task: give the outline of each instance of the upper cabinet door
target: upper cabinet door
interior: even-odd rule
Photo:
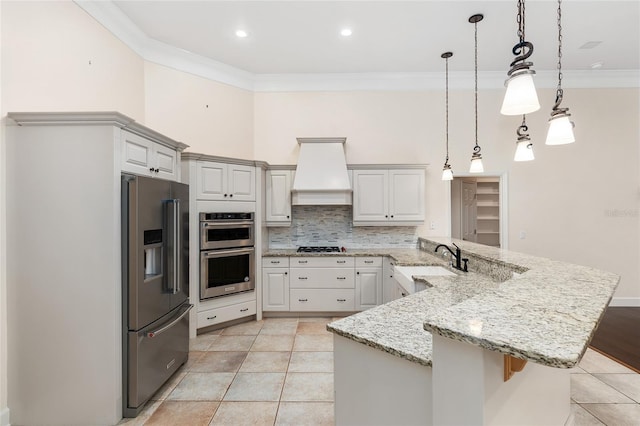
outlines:
[[[425,173],[424,169],[399,169],[395,170],[389,170],[390,192],[389,216],[392,221],[423,221],[425,215],[424,211],[425,207],[424,203],[425,197]]]
[[[169,180],[177,180],[178,176],[178,154],[176,150],[159,144],[139,135],[126,131],[122,131],[122,162],[121,167],[123,171],[129,172],[144,176],[158,177]]]
[[[198,199],[217,200],[229,200],[229,195],[227,189],[227,164],[208,162],[197,162],[197,187]]]
[[[389,184],[387,170],[354,170],[353,175],[354,186],[353,201],[353,221],[385,221],[389,220],[388,205]]]
[[[178,176],[177,173],[177,163],[178,165],[177,153],[175,150],[159,145],[155,145],[155,151],[156,164],[155,169],[157,169],[156,176],[170,180],[177,180]]]
[[[228,167],[228,198],[233,201],[255,201],[255,167],[249,166],[229,164]]]
[[[153,174],[152,167],[155,168],[155,164],[152,161],[152,154],[154,142],[150,140],[135,134],[126,131],[122,131],[122,170],[141,175],[148,176]]]
[[[268,170],[266,180],[266,220],[268,226],[285,226],[291,224],[291,188],[293,171],[289,170]]]

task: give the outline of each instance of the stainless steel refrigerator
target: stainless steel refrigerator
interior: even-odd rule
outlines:
[[[188,359],[189,339],[189,311],[193,306],[189,304],[188,255],[189,194],[188,185],[159,179],[122,174],[122,261],[123,281],[123,413],[124,417],[135,417],[149,399]]]

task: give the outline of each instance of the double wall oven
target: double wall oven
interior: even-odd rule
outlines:
[[[254,213],[200,213],[200,300],[255,290]]]

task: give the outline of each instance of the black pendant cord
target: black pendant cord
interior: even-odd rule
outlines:
[[[452,52],[445,52],[440,56],[445,59],[445,89],[446,87],[445,96],[446,126],[446,157],[444,165],[446,169],[449,165],[448,163],[449,161],[449,95],[448,91],[449,83],[449,75],[448,62],[449,58],[453,55]]]
[[[556,97],[554,105],[551,112],[552,117],[556,115],[562,114],[566,114],[569,108],[560,108],[560,104],[563,100],[562,77],[563,79],[562,68],[562,29],[561,20],[562,16],[561,11],[561,1],[563,0],[558,0],[557,16],[558,38],[558,49],[557,53],[558,59],[557,65],[558,75],[558,83],[556,93]]]
[[[474,93],[475,115],[475,145],[473,150],[475,154],[479,154],[481,150],[480,146],[478,144],[478,55],[477,28],[477,24],[478,20],[474,22],[474,34],[475,32],[474,41],[475,48],[474,53],[474,69],[475,71],[474,76],[475,84]]]
[[[506,75],[510,76],[517,71],[524,70],[528,70],[534,63],[526,61],[533,53],[533,44],[525,40],[525,0],[518,0],[517,7],[517,15],[516,19],[518,26],[517,34],[519,41],[512,49],[512,53],[516,56],[510,64],[511,68]]]

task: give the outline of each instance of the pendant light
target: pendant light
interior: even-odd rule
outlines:
[[[525,0],[518,0],[518,6],[517,17],[519,42],[512,49],[512,53],[517,57],[510,63],[511,69],[507,72],[508,78],[506,81],[506,91],[501,110],[502,115],[518,115],[530,113],[539,110],[540,106],[533,80],[534,70],[530,69],[534,63],[525,61],[533,54],[533,44],[525,40]]]
[[[445,105],[446,109],[446,157],[443,169],[442,178],[443,181],[449,181],[453,180],[453,175],[451,167],[448,162],[449,160],[449,149],[448,151],[449,143],[449,101],[448,86],[449,88],[448,79],[449,72],[448,69],[448,59],[454,54],[451,52],[444,52],[440,57],[445,59],[446,69],[445,79],[446,85]]]
[[[519,162],[530,161],[534,160],[533,146],[531,142],[529,134],[524,132],[528,132],[528,127],[526,124],[526,118],[523,114],[522,123],[518,128],[516,133],[518,137],[516,144],[516,150],[515,154],[514,161]]]
[[[561,0],[558,0],[557,18],[558,32],[558,62],[557,66],[558,72],[558,82],[555,103],[552,109],[551,116],[549,120],[549,128],[546,140],[546,145],[556,145],[567,144],[575,142],[574,132],[573,131],[574,123],[569,120],[570,115],[567,108],[560,108],[560,104],[563,99],[563,91],[561,86],[562,78],[561,64],[562,50],[561,4]]]
[[[469,22],[474,24],[475,36],[474,40],[475,50],[475,63],[474,67],[475,73],[475,89],[474,94],[475,98],[475,144],[473,151],[469,173],[481,173],[484,171],[482,161],[482,157],[480,153],[481,148],[478,144],[478,70],[477,25],[483,18],[483,14],[476,14],[469,17]]]

